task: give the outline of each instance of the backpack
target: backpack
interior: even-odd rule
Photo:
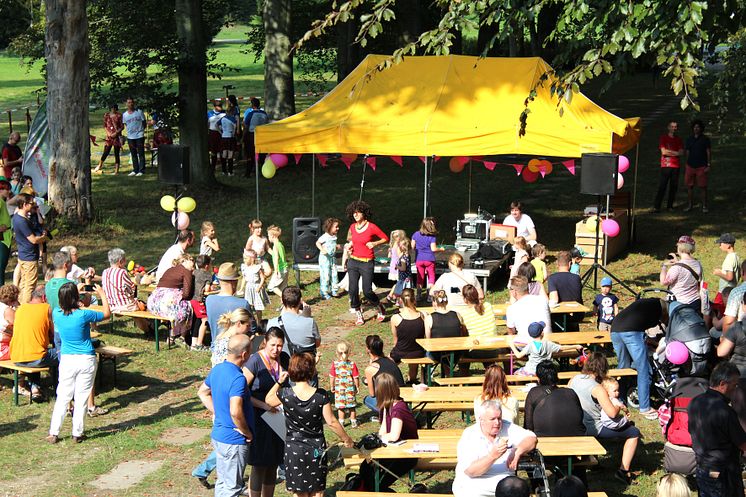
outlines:
[[[498,260],[503,258],[507,254],[513,250],[511,244],[504,240],[493,240],[488,242],[480,242],[479,246],[476,252],[471,256],[471,260],[481,259],[486,260]]]
[[[311,346],[299,346],[294,344],[291,339],[285,327],[281,316],[278,316],[278,327],[281,328],[285,336],[285,340],[287,343],[289,352],[291,356],[297,354],[305,353],[309,353],[314,356],[316,356],[316,349],[315,345]]]
[[[670,418],[667,424],[664,428],[664,435],[665,439],[675,445],[691,447],[692,441],[688,426],[688,415],[687,408],[693,399],[707,390],[707,381],[701,378],[690,377],[688,378],[681,378],[676,384],[672,393],[672,397],[668,402]]]

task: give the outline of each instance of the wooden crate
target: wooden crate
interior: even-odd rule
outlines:
[[[616,237],[610,238],[606,236],[599,230],[599,235],[598,246],[599,250],[598,257],[600,263],[605,265],[626,249],[629,238],[629,227],[628,216],[626,212],[617,210],[613,218],[620,224],[620,232]],[[589,232],[586,228],[583,219],[576,224],[576,237],[575,244],[581,248],[587,254],[583,259],[581,265],[589,265],[593,263],[595,247],[595,232]]]

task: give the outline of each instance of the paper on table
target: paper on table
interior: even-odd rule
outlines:
[[[410,451],[412,453],[435,453],[439,452],[439,443],[415,443]]]
[[[286,427],[285,418],[282,406],[279,406],[277,412],[266,411],[260,416],[267,424],[281,439],[281,440],[285,441],[286,437]]]

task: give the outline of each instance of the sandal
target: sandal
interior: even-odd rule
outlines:
[[[109,412],[108,409],[103,408],[99,406],[94,406],[94,408],[93,409],[87,408],[87,413],[89,417],[96,417],[98,416],[107,414]]]

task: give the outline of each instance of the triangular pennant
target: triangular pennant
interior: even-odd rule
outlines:
[[[401,156],[390,156],[391,160],[397,164],[400,166],[398,167],[403,167],[403,161]]]
[[[322,167],[327,167],[328,156],[323,154],[317,154],[317,157]]]
[[[422,164],[426,164],[426,160],[427,160],[426,156],[420,156],[419,159],[424,163]]]
[[[524,166],[520,164],[514,164],[511,166],[513,166],[515,170],[517,175],[521,175],[521,173],[523,169]]]
[[[356,156],[349,155],[344,153],[341,157],[342,162],[346,165],[347,169],[349,170],[351,169],[351,165],[354,161],[356,157]]]
[[[302,156],[302,154],[294,154],[294,158],[296,165],[299,164],[300,160]]]
[[[434,162],[436,162],[440,160],[441,158],[440,156],[436,155],[434,157]]]
[[[568,161],[563,161],[562,163],[568,170],[572,175],[575,175],[575,161],[573,160],[566,160]]]
[[[376,157],[368,157],[366,160],[367,165],[374,171],[376,171],[377,163]]]
[[[488,171],[493,171],[495,168],[497,164],[496,162],[484,161],[483,162],[483,163],[486,169],[490,170]]]
[[[541,175],[542,178],[544,178],[546,174],[546,171],[544,167],[541,167],[539,171]]]

